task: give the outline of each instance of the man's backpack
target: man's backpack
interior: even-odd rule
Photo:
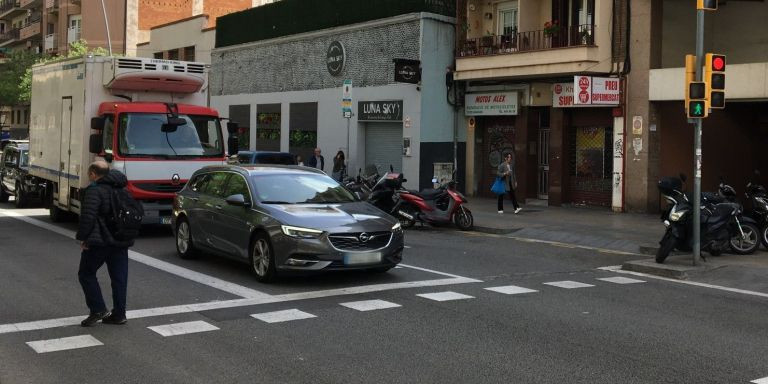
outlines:
[[[131,241],[138,237],[140,230],[144,213],[142,205],[132,197],[128,191],[124,188],[112,188],[111,193],[112,216],[109,218],[108,226],[114,239],[120,241]]]

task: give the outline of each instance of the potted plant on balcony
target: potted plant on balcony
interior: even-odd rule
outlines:
[[[545,22],[544,27],[543,34],[545,38],[545,47],[552,47],[551,41],[553,36],[557,37],[560,31],[560,26],[558,20],[554,20]]]

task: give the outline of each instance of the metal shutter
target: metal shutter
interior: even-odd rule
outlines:
[[[365,146],[365,165],[372,164],[377,164],[380,174],[389,171],[390,164],[394,168],[395,172],[402,172],[403,131],[402,124],[398,123],[366,123]]]

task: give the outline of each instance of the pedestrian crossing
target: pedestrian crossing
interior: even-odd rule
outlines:
[[[58,339],[32,341],[25,343],[38,354],[99,346],[105,345],[90,334]],[[191,334],[217,331],[221,328],[202,320],[196,321],[149,326],[148,329],[163,337],[172,337]],[[283,310],[250,314],[252,318],[268,324],[283,323],[317,318],[319,316],[295,308]],[[401,304],[383,300],[375,299],[338,303],[341,307],[360,312],[367,312],[381,310],[390,310],[402,307]],[[475,296],[452,291],[439,291],[435,292],[419,293],[414,296],[427,300],[438,302],[458,301],[475,299]],[[514,295],[537,294],[540,290],[514,285],[484,287],[485,291],[506,295]],[[564,280],[560,281],[543,282],[542,285],[568,290],[577,289],[587,289],[597,286],[583,281]],[[608,278],[595,278],[596,281],[620,285],[645,283],[645,281],[623,277],[610,277]]]

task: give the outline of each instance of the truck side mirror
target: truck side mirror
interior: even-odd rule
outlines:
[[[103,150],[103,135],[99,133],[100,134],[91,134],[89,140],[89,152],[95,154],[100,154]]]
[[[91,129],[100,131],[103,130],[105,123],[105,118],[103,117],[95,117],[91,118]]]
[[[228,139],[228,150],[229,155],[236,155],[239,151],[239,142],[238,138],[234,136],[230,136]]]
[[[239,124],[235,122],[228,122],[227,125],[227,130],[229,134],[229,135],[233,135],[239,132]]]

